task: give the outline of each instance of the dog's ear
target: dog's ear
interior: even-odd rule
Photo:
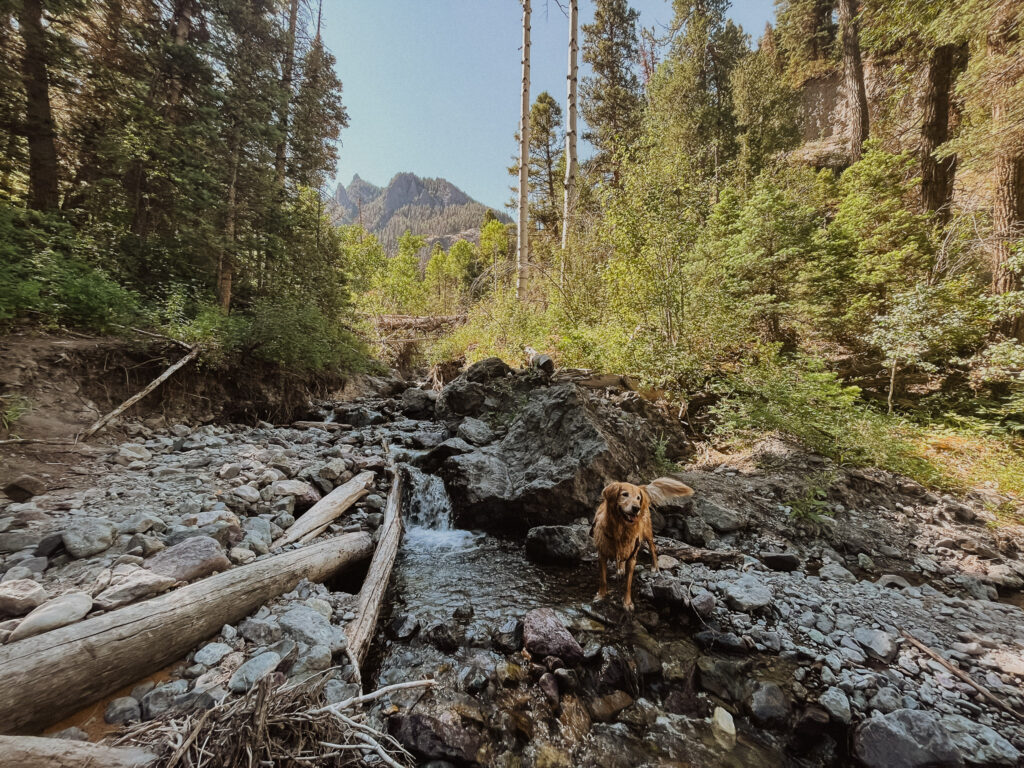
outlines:
[[[610,507],[616,504],[621,484],[616,481],[605,486],[602,492],[603,498],[606,504]]]
[[[652,501],[651,496],[646,486],[639,486],[641,501],[641,513],[646,513],[650,508]]]
[[[649,494],[651,503],[658,504],[672,498],[688,497],[693,495],[693,489],[681,482],[673,478],[667,477],[661,477],[653,481],[649,484],[643,487]]]

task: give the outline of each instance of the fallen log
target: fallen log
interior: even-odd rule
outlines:
[[[326,431],[335,431],[348,430],[352,429],[351,425],[341,423],[333,422],[299,421],[295,421],[291,426],[298,429],[320,429]]]
[[[293,523],[283,536],[279,537],[272,545],[272,549],[278,549],[286,545],[300,541],[308,541],[320,534],[338,517],[369,491],[368,487],[372,484],[375,474],[370,471],[364,471],[334,490],[315,504]]]
[[[355,618],[346,629],[349,653],[358,666],[363,663],[375,630],[383,599],[386,592],[394,562],[398,551],[402,533],[401,507],[402,485],[402,471],[395,472],[376,549],[359,595]]]
[[[178,370],[197,357],[201,350],[200,346],[194,346],[189,353],[166,369],[164,372],[138,393],[125,401],[119,406],[98,420],[83,433],[82,440],[88,439],[109,422],[134,405],[155,389]]]
[[[143,749],[131,747],[110,747],[99,744],[62,739],[24,736],[0,736],[0,765],[22,768],[80,768],[84,766],[94,766],[98,768],[141,768],[152,764],[158,757]]]
[[[371,557],[373,546],[367,533],[352,533],[226,571],[168,593],[78,623],[0,647],[0,734],[39,730],[179,659],[200,642],[216,634],[223,625],[237,622],[269,600],[294,588],[301,578],[320,582],[338,571]]]

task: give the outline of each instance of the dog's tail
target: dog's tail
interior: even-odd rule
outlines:
[[[693,495],[693,489],[681,482],[673,478],[667,477],[662,477],[656,479],[644,487],[649,495],[652,503],[656,505],[664,502],[672,498],[688,497]]]

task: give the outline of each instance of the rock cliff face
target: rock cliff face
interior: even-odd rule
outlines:
[[[422,178],[411,173],[399,173],[384,187],[378,187],[356,175],[347,187],[339,185],[333,197],[336,222],[340,224],[361,223],[369,231],[377,235],[389,251],[394,251],[399,237],[407,230],[427,237],[429,246],[438,241],[446,248],[459,237],[477,241],[479,234],[479,226],[488,207],[474,200],[452,183],[442,178]],[[502,221],[510,221],[504,214],[497,214]]]

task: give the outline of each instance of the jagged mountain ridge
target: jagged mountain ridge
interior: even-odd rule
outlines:
[[[406,230],[427,237],[429,247],[438,242],[446,249],[459,238],[478,241],[480,224],[488,207],[474,200],[452,183],[442,178],[424,178],[408,172],[395,175],[385,187],[379,187],[355,175],[348,186],[338,185],[332,199],[335,222],[339,224],[360,223],[379,238],[386,249],[393,253],[397,248],[398,240]],[[499,220],[510,222],[511,218],[495,210]]]

